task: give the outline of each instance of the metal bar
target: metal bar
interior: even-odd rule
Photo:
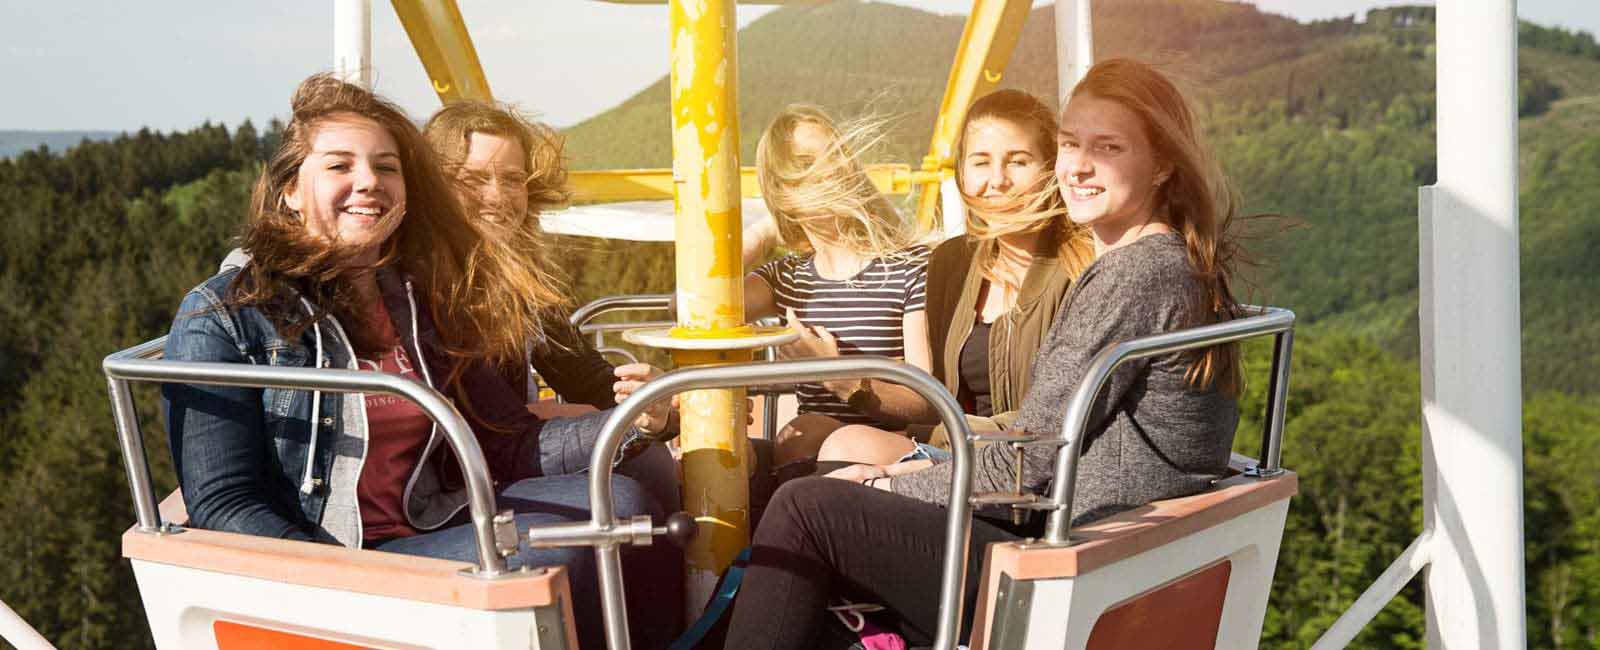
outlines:
[[[739,132],[737,32],[735,0],[671,0],[668,10],[670,45],[670,99],[673,155],[676,322],[672,332],[707,339],[731,336],[746,325],[741,245],[743,237]],[[687,616],[696,618],[713,593],[717,580],[749,540],[749,513],[746,405],[742,389],[692,391],[679,396],[679,438],[685,507],[692,517],[717,522],[717,534],[695,536],[685,549]],[[695,352],[674,350],[677,366],[751,359],[748,349]]]
[[[54,646],[8,606],[4,602],[0,602],[0,639],[12,645],[18,650],[55,650]]]
[[[137,519],[137,530],[151,534],[161,531],[166,524],[161,519],[147,460],[143,447],[143,438],[127,380],[107,378],[114,419]]]
[[[391,0],[395,11],[431,81],[433,89],[443,104],[463,100],[493,100],[490,89],[470,36],[455,0]]]
[[[347,82],[359,85],[364,88],[371,88],[371,0],[335,0],[335,58],[334,65],[335,75]]]
[[[601,315],[612,312],[623,311],[651,311],[655,310],[672,311],[674,294],[639,294],[601,297],[576,309],[569,318],[569,322],[575,327],[583,327]],[[630,324],[629,327],[639,327],[639,324]]]
[[[674,182],[671,168],[656,169],[580,170],[569,172],[567,186],[572,202],[577,204],[653,200],[669,200],[673,198]],[[865,166],[865,172],[878,190],[886,194],[908,194],[915,184],[940,182],[942,176],[936,172],[913,171],[910,165],[902,163],[880,163]],[[751,166],[740,167],[740,197],[757,199],[761,194],[756,168]]]
[[[590,491],[592,526],[599,532],[615,525],[611,491],[612,461],[627,429],[647,405],[681,392],[736,386],[755,386],[792,382],[797,376],[812,381],[869,378],[898,383],[915,391],[933,405],[951,436],[953,457],[952,483],[945,536],[946,559],[942,570],[939,616],[935,649],[954,650],[961,616],[965,561],[969,541],[971,506],[971,471],[973,452],[966,421],[959,405],[940,382],[914,366],[882,357],[855,356],[695,367],[671,371],[644,385],[611,413],[596,441],[591,460]],[[610,647],[614,650],[629,649],[622,583],[602,581],[602,602]],[[595,549],[603,567],[619,556],[615,544],[602,544]]]
[[[1262,476],[1268,476],[1281,472],[1281,443],[1286,415],[1287,394],[1292,366],[1292,350],[1294,333],[1291,329],[1278,333],[1274,338],[1273,357],[1268,389],[1267,416],[1264,421],[1263,443],[1257,473]]]
[[[404,398],[418,405],[444,432],[465,477],[472,522],[479,555],[478,577],[493,577],[508,573],[495,541],[494,491],[480,445],[467,423],[446,398],[428,386],[408,378],[376,372],[335,369],[293,368],[224,363],[153,360],[165,342],[163,338],[107,356],[101,365],[116,394],[115,384],[133,381],[250,387],[263,387],[340,392],[384,393]],[[143,453],[143,438],[135,420],[129,427],[123,418],[133,418],[131,401],[116,401],[119,434],[137,509],[153,507],[154,497]],[[158,514],[139,513],[141,530],[149,520],[159,520]]]
[[[599,334],[625,331],[633,329],[665,327],[670,327],[674,325],[675,321],[639,321],[635,322],[614,322],[603,323],[589,322],[580,326],[580,332],[587,334]]]
[[[1399,592],[1419,571],[1428,565],[1432,556],[1433,548],[1432,531],[1424,530],[1391,564],[1357,600],[1346,612],[1342,614],[1314,644],[1311,650],[1334,650],[1346,647],[1362,630]]]
[[[1098,353],[1071,398],[1062,425],[1061,437],[1068,443],[1057,455],[1055,478],[1051,487],[1051,499],[1056,509],[1049,516],[1044,543],[1066,546],[1071,544],[1069,534],[1079,457],[1090,411],[1103,386],[1118,366],[1132,360],[1289,331],[1294,327],[1295,317],[1291,311],[1275,308],[1259,308],[1264,314],[1220,323],[1159,334],[1118,343]],[[1285,387],[1268,398],[1274,413],[1281,413],[1284,405],[1279,399],[1287,392]],[[1269,427],[1268,436],[1281,436],[1281,427],[1276,427],[1276,433]],[[1268,442],[1269,448],[1278,447],[1280,442]],[[1287,380],[1286,370],[1281,376]]]
[[[953,148],[961,133],[968,108],[975,99],[993,90],[1001,79],[1032,4],[1031,0],[974,0],[972,9],[964,28],[940,107],[928,153],[922,160],[920,171],[931,174],[945,174],[952,164],[954,153]],[[939,203],[938,184],[929,183],[923,186],[918,205],[917,216],[921,232],[931,230],[934,212]]]
[[[1423,455],[1424,527],[1433,529],[1435,546],[1426,579],[1426,635],[1429,648],[1523,648],[1527,642],[1523,461],[1518,174],[1518,26],[1515,0],[1464,0],[1437,3],[1435,32],[1437,185],[1421,189],[1419,234],[1419,314]]]
[[[1090,0],[1057,0],[1054,11],[1058,86],[1058,106],[1064,108],[1072,90],[1093,65],[1092,13]]]

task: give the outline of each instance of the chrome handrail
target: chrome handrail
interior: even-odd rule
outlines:
[[[683,391],[787,383],[800,376],[813,381],[870,378],[899,383],[920,394],[932,404],[952,436],[953,470],[945,537],[946,557],[942,572],[939,614],[935,649],[954,650],[959,629],[966,560],[970,535],[972,446],[962,409],[944,386],[919,368],[883,357],[853,356],[844,357],[692,367],[668,372],[644,385],[612,412],[597,439],[591,460],[590,493],[592,518],[590,522],[533,527],[528,535],[531,544],[538,545],[543,530],[549,539],[561,544],[591,544],[595,545],[608,646],[613,650],[630,649],[618,546],[635,533],[623,523],[615,522],[611,491],[612,460],[630,423],[650,404]]]
[[[576,309],[568,319],[573,327],[579,328],[603,314],[618,311],[672,311],[674,294],[638,294],[601,297]]]
[[[1269,380],[1267,410],[1263,427],[1262,458],[1250,474],[1265,478],[1281,473],[1281,445],[1295,318],[1293,311],[1270,307],[1244,307],[1260,314],[1230,321],[1143,337],[1117,343],[1099,352],[1071,398],[1062,424],[1061,437],[1066,443],[1057,456],[1055,476],[1051,488],[1051,510],[1043,543],[1050,545],[1071,546],[1069,535],[1078,464],[1090,410],[1106,382],[1117,367],[1128,361],[1272,334],[1275,338],[1272,372]]]
[[[507,566],[496,539],[497,527],[514,526],[509,518],[497,522],[493,487],[480,445],[467,423],[446,398],[431,387],[412,379],[377,372],[336,369],[294,368],[225,363],[160,360],[167,338],[163,337],[107,356],[102,364],[109,386],[115,419],[141,533],[158,533],[169,529],[161,520],[143,447],[143,437],[128,387],[130,381],[312,390],[335,392],[366,392],[390,394],[413,402],[441,427],[465,477],[468,501],[479,557],[474,576],[490,578],[508,574]],[[509,538],[516,539],[513,528]]]

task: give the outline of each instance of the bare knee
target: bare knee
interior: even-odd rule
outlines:
[[[780,465],[798,460],[815,457],[827,438],[844,424],[831,417],[813,414],[803,414],[788,422],[778,434],[774,447],[774,463]]]
[[[905,436],[864,425],[848,425],[840,428],[825,440],[818,451],[818,459],[822,461],[846,461],[884,465],[896,462],[915,448],[915,443]]]

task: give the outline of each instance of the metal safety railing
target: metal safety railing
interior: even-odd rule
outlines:
[[[1049,545],[1070,545],[1069,531],[1076,488],[1075,481],[1089,414],[1102,388],[1119,366],[1129,361],[1268,335],[1275,336],[1260,456],[1257,466],[1248,473],[1263,478],[1281,473],[1281,444],[1290,367],[1295,317],[1292,311],[1271,307],[1244,307],[1259,314],[1225,322],[1154,335],[1114,344],[1099,353],[1069,401],[1059,441],[1050,441],[1065,449],[1058,455],[1048,503],[1035,508],[1050,511],[1043,543]]]
[[[683,391],[734,387],[753,387],[788,383],[802,377],[809,381],[870,378],[902,384],[930,402],[951,434],[953,458],[952,483],[945,537],[946,556],[942,575],[935,649],[955,649],[961,616],[966,557],[970,532],[972,447],[963,411],[941,382],[916,367],[882,357],[852,356],[835,358],[766,362],[697,367],[668,372],[643,386],[612,412],[597,440],[591,460],[590,491],[592,519],[588,522],[533,527],[528,533],[530,546],[595,546],[608,645],[613,650],[630,649],[618,545],[641,542],[639,529],[615,520],[611,495],[611,462],[630,424],[650,404]]]
[[[638,363],[638,357],[627,349],[608,345],[605,338],[607,334],[636,328],[667,327],[674,325],[674,321],[660,321],[605,323],[593,322],[603,315],[616,312],[633,311],[662,311],[671,315],[674,309],[673,294],[636,294],[603,297],[585,304],[570,315],[569,322],[582,335],[592,336],[595,348],[600,353],[620,356],[632,363]],[[794,393],[794,385],[775,385],[751,389],[750,394],[763,396],[762,421],[763,439],[774,440],[777,432],[778,407],[775,400],[780,396]],[[774,315],[755,320],[753,324],[764,326],[782,325],[782,320]],[[777,360],[776,347],[763,348],[763,358],[768,361]]]
[[[674,294],[637,294],[601,297],[576,309],[569,318],[570,324],[582,334],[592,336],[597,352],[624,357],[631,363],[638,363],[638,357],[627,349],[607,345],[605,338],[607,333],[643,327],[667,327],[675,324],[673,320],[623,323],[594,323],[600,316],[611,313],[634,311],[665,311],[671,318],[674,308]]]
[[[509,515],[496,516],[493,487],[480,445],[468,424],[445,397],[423,383],[408,378],[371,371],[277,367],[242,364],[161,360],[166,340],[165,336],[107,356],[102,365],[109,387],[115,421],[137,517],[137,531],[158,535],[175,529],[167,522],[161,521],[141,431],[129,388],[130,381],[390,394],[411,401],[441,427],[465,477],[468,502],[479,558],[470,575],[491,578],[508,574],[505,558],[517,551],[517,536],[514,521]]]

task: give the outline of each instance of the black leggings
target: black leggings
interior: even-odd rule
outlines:
[[[837,479],[814,477],[784,483],[773,496],[756,531],[750,563],[737,599],[725,648],[736,649],[815,649],[828,637],[827,626],[839,624],[825,609],[837,595],[854,602],[883,604],[899,621],[899,630],[911,645],[930,645],[935,635],[947,513],[946,508]],[[967,563],[962,639],[968,636],[984,550],[989,543],[1017,539],[1019,535],[980,519],[974,519]]]

